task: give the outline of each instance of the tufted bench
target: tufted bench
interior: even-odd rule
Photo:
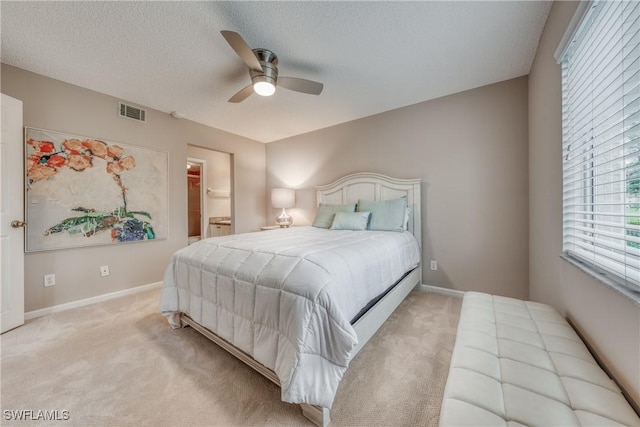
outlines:
[[[440,416],[440,426],[561,426],[608,426],[617,425],[640,426],[640,420],[615,384],[597,364],[577,334],[556,310],[547,305],[468,291],[464,297],[458,330]]]

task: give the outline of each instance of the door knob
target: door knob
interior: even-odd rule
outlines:
[[[26,226],[26,223],[22,221],[17,220],[13,220],[11,223],[11,227],[16,228],[20,228]]]

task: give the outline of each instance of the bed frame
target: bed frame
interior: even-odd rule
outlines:
[[[409,212],[408,230],[414,235],[421,248],[421,226],[420,179],[397,179],[375,173],[365,172],[345,176],[330,184],[316,187],[318,204],[323,203],[340,204],[355,203],[360,199],[379,201],[403,197],[407,197]],[[421,285],[422,270],[420,265],[407,275],[390,291],[353,324],[358,337],[358,344],[354,350],[353,357],[357,354],[405,298],[411,290]],[[254,369],[279,386],[280,382],[275,372],[256,361],[249,355],[194,321],[185,314],[180,314],[183,326],[188,325]],[[330,423],[330,409],[314,405],[300,404],[303,415],[317,425],[325,427]]]

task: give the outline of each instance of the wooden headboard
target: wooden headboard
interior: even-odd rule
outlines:
[[[416,238],[421,248],[421,196],[420,189],[421,179],[398,179],[375,173],[367,172],[349,174],[329,184],[315,187],[317,191],[317,203],[339,204],[356,203],[360,199],[378,201],[392,199],[406,196],[409,209],[409,218],[408,229]]]

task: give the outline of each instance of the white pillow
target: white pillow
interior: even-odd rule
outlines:
[[[405,211],[404,229],[405,231],[409,230],[410,208],[408,206]]]
[[[355,212],[356,204],[320,204],[316,212],[312,226],[319,228],[324,228],[328,229],[331,225],[337,212]]]
[[[335,230],[350,230],[357,231],[366,229],[369,220],[370,212],[336,212],[333,222],[330,229]]]

